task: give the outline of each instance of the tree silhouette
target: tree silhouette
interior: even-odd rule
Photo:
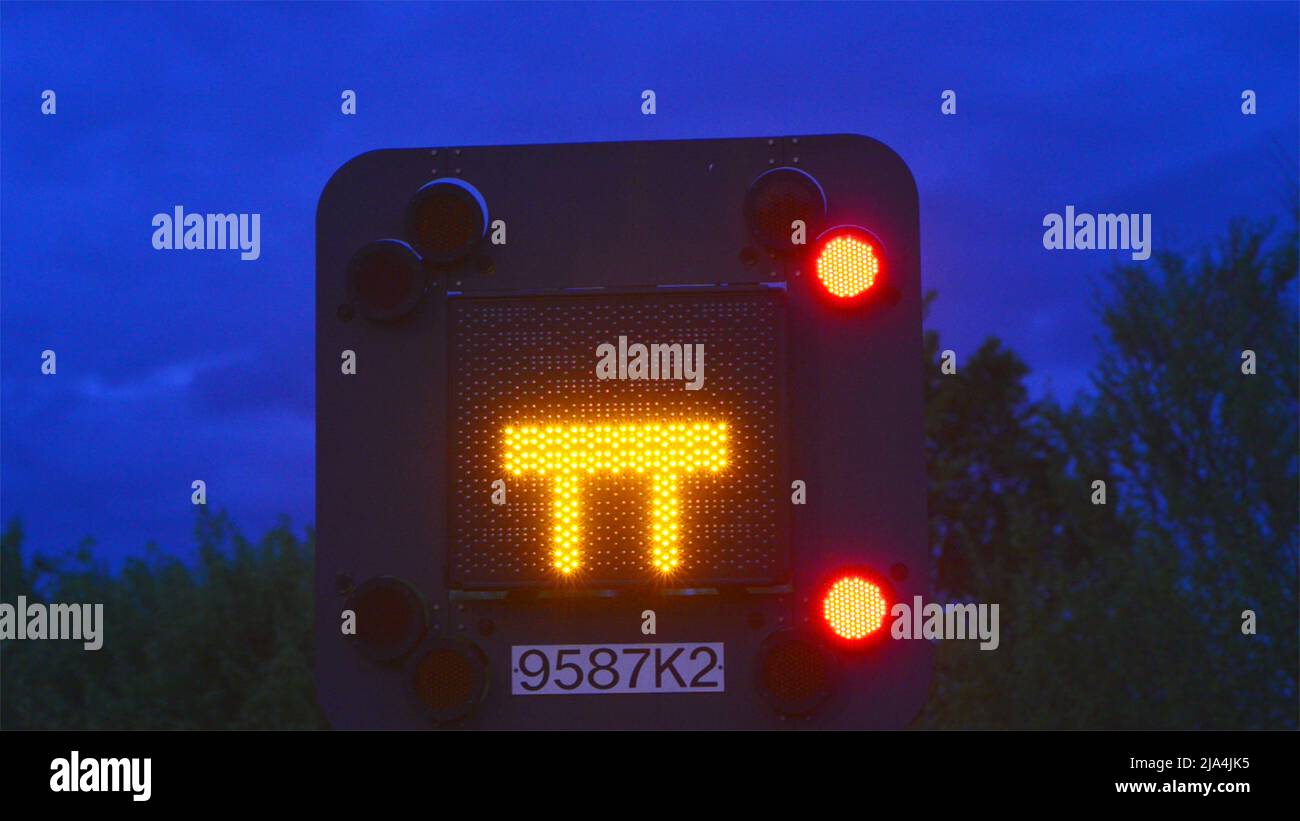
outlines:
[[[938,560],[937,590],[942,597],[1000,603],[1003,647],[982,653],[971,643],[942,643],[931,700],[917,723],[924,727],[1108,728],[1296,728],[1297,612],[1296,590],[1300,500],[1297,472],[1296,247],[1295,231],[1270,246],[1268,227],[1233,224],[1220,250],[1192,262],[1164,254],[1155,266],[1122,266],[1111,272],[1096,300],[1106,332],[1091,392],[1067,408],[1030,400],[1022,382],[1029,370],[1017,356],[990,339],[952,376],[940,375],[938,335],[927,334],[927,413],[931,538]],[[1108,505],[1092,505],[1088,486],[1094,478],[1108,482]],[[1240,353],[1249,347],[1257,354],[1257,374],[1242,374]],[[1241,612],[1257,611],[1259,634],[1243,635]]]
[[[102,650],[87,652],[78,641],[11,641],[4,644],[0,724],[7,729],[193,729],[322,728],[326,725],[315,703],[312,670],[312,534],[300,542],[285,524],[272,529],[254,545],[241,537],[224,514],[200,514],[196,530],[199,557],[193,568],[153,551],[146,558],[129,560],[118,575],[92,563],[84,551],[70,562],[21,561],[22,527],[12,522],[0,540],[0,599],[12,603],[19,594],[51,601],[104,603],[105,638]]]

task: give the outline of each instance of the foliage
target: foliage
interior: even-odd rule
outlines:
[[[943,597],[1001,604],[1002,647],[985,653],[969,642],[940,644],[932,697],[917,726],[1048,728],[1296,728],[1297,598],[1296,594],[1300,493],[1297,477],[1296,240],[1294,232],[1269,249],[1267,228],[1236,224],[1221,249],[1190,264],[1170,254],[1155,265],[1115,268],[1096,301],[1106,330],[1094,379],[1095,389],[1066,410],[1049,401],[1031,402],[1022,382],[1029,370],[1017,356],[990,339],[953,375],[940,375],[938,335],[927,333],[927,417],[931,534],[938,567],[936,587]],[[1250,608],[1258,615],[1258,635],[1243,635],[1241,613]],[[1247,347],[1257,354],[1257,374],[1242,374],[1240,354]],[[1093,479],[1107,482],[1107,505],[1091,504]]]
[[[18,595],[65,602],[103,602],[105,639],[102,649],[90,653],[74,641],[10,641],[3,644],[0,724],[6,729],[191,729],[322,728],[326,725],[315,703],[312,671],[313,535],[299,541],[286,524],[272,529],[255,544],[243,539],[224,514],[199,516],[196,532],[199,559],[192,567],[157,553],[129,561],[117,575],[91,563],[84,548],[71,563],[39,558],[25,565],[21,560],[22,530],[15,521],[5,530],[0,548],[0,599],[13,603]]]

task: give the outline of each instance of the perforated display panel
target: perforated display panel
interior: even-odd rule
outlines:
[[[787,576],[786,493],[781,484],[784,454],[784,299],[781,290],[761,288],[642,294],[455,298],[449,301],[450,365],[450,481],[448,575],[452,586],[468,589],[556,586],[679,586],[779,583]],[[623,376],[635,376],[636,345],[682,346],[659,360],[675,364],[657,378],[598,378],[597,364],[619,348],[623,336]],[[697,390],[684,367],[678,376],[676,352],[698,351],[703,346],[703,369]],[[493,482],[505,480],[505,504],[493,503]]]

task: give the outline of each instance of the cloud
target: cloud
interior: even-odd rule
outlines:
[[[205,368],[196,373],[192,386],[193,398],[204,411],[216,415],[255,414],[282,411],[314,419],[314,359],[309,351],[302,356],[295,359],[283,356],[249,357],[217,367]]]
[[[228,368],[251,358],[248,353],[230,353],[202,360],[172,364],[153,369],[137,379],[121,379],[110,381],[94,373],[79,379],[75,384],[76,391],[81,397],[97,401],[118,402],[138,402],[168,398],[186,393],[204,373]]]

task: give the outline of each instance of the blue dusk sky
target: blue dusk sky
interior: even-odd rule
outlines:
[[[907,159],[920,188],[924,285],[940,293],[929,322],[961,356],[990,334],[1001,337],[1031,364],[1033,390],[1066,399],[1086,386],[1099,328],[1089,300],[1097,275],[1127,253],[1044,251],[1042,217],[1065,209],[1152,213],[1155,250],[1199,250],[1219,237],[1232,217],[1266,218],[1283,212],[1300,142],[1297,4],[602,4],[234,4],[3,4],[0,11],[0,516],[22,516],[31,547],[60,554],[93,535],[96,556],[112,564],[156,540],[163,551],[189,556],[194,518],[189,482],[205,478],[211,506],[228,509],[246,533],[257,534],[286,514],[298,528],[314,519],[313,237],[316,200],[329,175],[350,157],[372,148],[858,132],[881,139]],[[195,211],[261,213],[262,253],[254,263],[228,253],[168,253],[151,248],[151,217],[178,204]],[[342,89],[359,93],[357,117],[339,114]],[[958,91],[958,115],[939,114],[942,90]],[[58,376],[39,373],[44,349],[58,352]],[[1258,115],[1240,114],[1242,89],[1258,93]],[[640,93],[656,90],[658,115],[641,116]],[[40,114],[44,89],[57,91],[57,115]]]

